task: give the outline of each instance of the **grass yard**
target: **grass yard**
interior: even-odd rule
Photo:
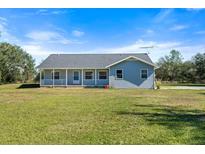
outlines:
[[[125,89],[87,89],[43,88],[29,88],[17,89],[18,85],[0,85],[0,144],[205,144],[205,91],[199,90],[147,90]]]

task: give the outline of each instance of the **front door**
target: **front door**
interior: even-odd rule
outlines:
[[[80,72],[78,71],[74,71],[73,74],[73,84],[80,84]]]

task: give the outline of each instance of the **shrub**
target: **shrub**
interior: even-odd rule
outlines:
[[[159,89],[160,89],[161,83],[160,81],[156,81],[156,88]]]

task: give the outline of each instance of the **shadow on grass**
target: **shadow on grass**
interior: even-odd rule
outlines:
[[[22,84],[18,87],[16,88],[18,89],[31,88],[40,88],[40,85],[38,84]]]
[[[193,131],[191,131],[190,139],[189,139],[191,143],[189,144],[205,144],[205,114],[203,110],[193,109],[195,110],[189,109],[184,109],[177,107],[168,106],[151,104],[137,104],[136,107],[135,111],[120,111],[116,113],[119,115],[125,115],[132,116],[141,117],[147,121],[149,125],[160,125],[165,127],[173,131],[177,134],[179,135],[184,132],[185,128],[188,127],[192,127]]]
[[[205,92],[202,92],[198,94],[205,95]]]

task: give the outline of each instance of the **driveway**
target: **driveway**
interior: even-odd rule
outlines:
[[[197,90],[205,90],[205,86],[162,86],[161,89],[184,89]]]

